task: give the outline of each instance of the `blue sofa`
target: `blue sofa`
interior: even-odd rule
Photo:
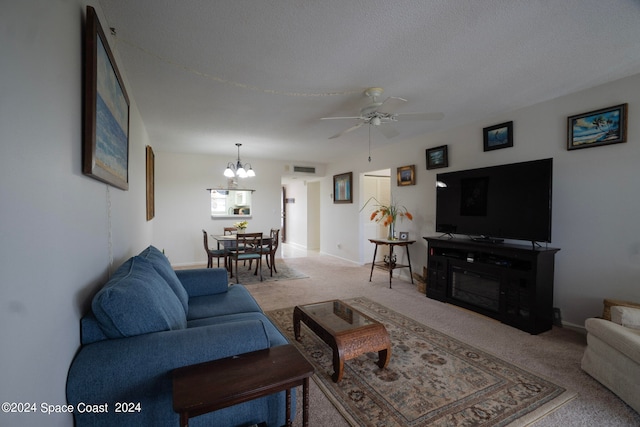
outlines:
[[[93,298],[91,309],[81,320],[81,346],[71,365],[67,380],[67,401],[74,406],[75,427],[92,426],[145,426],[154,427],[179,425],[179,417],[172,409],[172,388],[171,371],[175,368],[285,344],[287,340],[263,313],[256,301],[242,285],[229,286],[226,270],[221,268],[173,271],[166,256],[151,245],[138,255],[126,260]],[[285,425],[285,393],[276,394],[193,418],[189,424],[195,426],[248,426],[264,422],[269,426]]]

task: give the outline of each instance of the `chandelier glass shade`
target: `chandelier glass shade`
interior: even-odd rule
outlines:
[[[236,142],[238,153],[237,162],[229,162],[225,171],[223,175],[229,178],[237,177],[244,178],[249,177],[253,177],[256,175],[252,168],[251,164],[249,163],[242,164],[240,157],[239,151],[242,144]]]

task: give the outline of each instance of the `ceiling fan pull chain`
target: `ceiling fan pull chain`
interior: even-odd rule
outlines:
[[[370,124],[368,128],[369,130],[369,154],[368,161],[370,164],[371,160],[371,126]]]

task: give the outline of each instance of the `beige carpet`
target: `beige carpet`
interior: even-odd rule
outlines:
[[[384,324],[391,337],[392,355],[388,366],[382,370],[376,365],[378,354],[364,354],[345,363],[344,378],[338,383],[333,382],[331,376],[333,369],[331,348],[302,324],[300,341],[294,339],[292,321],[293,307],[270,311],[266,313],[317,369],[313,378],[352,426],[372,427],[483,426],[511,426],[526,425],[576,396],[550,381],[441,333],[366,298],[361,297],[343,300],[355,309]]]
[[[555,327],[550,331],[534,336],[474,313],[427,298],[406,280],[394,277],[393,289],[389,289],[388,277],[383,271],[374,271],[372,282],[368,282],[369,266],[361,266],[329,256],[278,259],[309,277],[301,279],[266,283],[248,288],[265,311],[336,298],[346,299],[364,296],[418,322],[515,365],[546,378],[568,390],[577,391],[577,396],[551,413],[533,423],[534,427],[569,426],[640,426],[640,416],[612,393],[580,369],[580,361],[586,345],[585,337],[581,334],[568,329]],[[311,426],[346,427],[350,425],[312,380],[311,393]],[[301,412],[295,419],[294,426],[301,426]]]

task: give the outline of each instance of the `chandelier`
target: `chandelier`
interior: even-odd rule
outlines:
[[[238,154],[237,160],[235,164],[233,162],[229,162],[225,171],[224,170],[224,175],[229,178],[237,177],[244,178],[249,177],[253,177],[256,175],[252,168],[250,163],[245,163],[245,168],[241,162],[239,151],[242,144],[236,143]]]

